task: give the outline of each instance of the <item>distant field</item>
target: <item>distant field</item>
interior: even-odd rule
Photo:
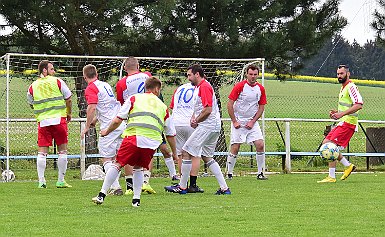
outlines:
[[[282,82],[275,80],[265,80],[265,85],[268,102],[265,113],[265,118],[270,118],[274,117],[281,118],[328,118],[328,111],[333,108],[336,108],[340,86],[339,84],[334,84],[311,82],[290,81]],[[359,89],[364,99],[364,108],[360,114],[360,119],[377,120],[385,120],[385,106],[380,106],[385,100],[385,88],[365,86],[360,85]],[[26,101],[26,94],[28,86],[32,83],[32,80],[27,80],[20,78],[12,78],[10,85],[10,116],[14,118],[32,118],[33,114]],[[0,116],[5,118],[6,92],[6,81],[4,77],[0,77],[0,106]],[[221,96],[221,103],[224,108],[223,113],[224,118],[228,117],[226,109],[227,97],[233,86],[234,85],[222,85],[219,92]],[[169,104],[173,92],[178,86],[164,85],[163,93],[166,104]],[[73,98],[73,112],[74,118],[78,116],[76,93],[74,91]],[[67,80],[68,86],[74,90],[74,81]],[[111,81],[115,83],[117,79],[113,78]]]
[[[104,204],[97,206],[91,202],[91,198],[99,192],[102,182],[96,181],[66,180],[75,187],[69,189],[58,189],[54,187],[55,180],[48,180],[48,189],[36,189],[36,182],[0,183],[0,187],[4,201],[1,209],[0,236],[155,236],[356,236],[383,236],[385,201],[383,197],[383,188],[385,184],[385,177],[384,173],[357,174],[353,173],[347,180],[331,184],[317,184],[316,181],[324,178],[325,174],[312,174],[270,175],[268,181],[257,181],[255,177],[236,177],[227,183],[232,191],[232,195],[218,196],[213,194],[219,186],[213,177],[198,178],[198,184],[206,191],[202,194],[190,194],[182,195],[164,192],[163,187],[170,184],[169,179],[155,178],[151,180],[151,185],[158,193],[153,195],[143,194],[140,208],[131,207],[131,196],[108,196]]]

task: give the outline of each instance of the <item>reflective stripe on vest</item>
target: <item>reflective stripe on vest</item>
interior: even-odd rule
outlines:
[[[142,94],[135,94],[135,101],[128,117],[127,125],[125,130],[122,135],[122,137],[131,136],[141,136],[145,137],[162,142],[162,137],[161,135],[164,129],[164,124],[163,120],[166,115],[167,106],[161,101],[158,97],[151,93],[146,93]]]
[[[57,84],[57,77],[48,76],[46,77],[37,79],[36,81],[32,83],[33,95],[33,99],[34,99],[33,103],[34,113],[36,118],[38,122],[45,119],[51,118],[66,117],[66,104],[63,96]]]
[[[353,83],[349,83],[343,88],[342,88],[339,94],[338,108],[338,112],[341,112],[345,111],[353,106],[353,102],[351,98],[350,99],[349,91],[350,87],[355,85]],[[358,111],[355,113],[343,116],[340,120],[341,121],[348,122],[346,123],[357,125],[358,123]]]

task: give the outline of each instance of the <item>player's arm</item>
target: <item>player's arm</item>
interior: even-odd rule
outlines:
[[[353,106],[348,109],[344,111],[337,112],[337,111],[333,113],[330,113],[330,117],[333,119],[338,119],[342,118],[342,117],[347,115],[352,114],[360,110],[361,108],[362,110],[363,105],[361,104],[354,104]]]
[[[205,107],[204,107],[200,114],[195,118],[196,123],[202,122],[202,121],[206,120],[211,113],[212,111],[212,106],[207,106]]]
[[[72,115],[72,100],[71,98],[72,94],[69,88],[65,82],[62,79],[58,78],[57,81],[58,86],[65,100],[66,107],[67,121],[67,122],[71,121]]]
[[[240,124],[239,123],[236,119],[235,117],[234,106],[235,101],[231,99],[230,98],[227,104],[227,107],[228,113],[233,124],[233,125],[236,129],[240,128]]]
[[[87,115],[85,128],[84,129],[81,135],[83,139],[84,137],[84,135],[88,132],[90,128],[92,123],[96,116],[95,117],[96,106],[98,105],[94,104],[89,104],[87,107],[87,112],[86,110]]]
[[[261,105],[259,105],[259,107],[256,113],[250,121],[246,124],[246,128],[251,129],[259,118],[261,117],[264,111],[264,109],[265,105],[263,104]]]
[[[119,127],[123,120],[121,118],[117,117],[115,117],[112,121],[108,128],[104,130],[100,131],[100,135],[103,137],[106,136],[113,131]]]
[[[69,98],[65,99],[66,106],[67,122],[71,121],[72,115],[72,100],[70,96]]]
[[[128,115],[132,109],[135,101],[135,95],[133,95],[126,100],[120,109],[117,115],[112,121],[107,129],[100,131],[100,134],[102,137],[107,135],[116,129],[120,126],[123,120],[127,120],[128,119]]]
[[[33,105],[34,101],[32,93],[33,93],[32,89],[32,85],[31,85],[28,90],[27,93],[27,101],[30,107],[30,108],[34,109]]]

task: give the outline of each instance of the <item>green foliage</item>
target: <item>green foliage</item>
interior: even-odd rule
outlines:
[[[205,193],[181,195],[163,192],[163,187],[169,184],[169,179],[155,178],[150,181],[152,186],[158,193],[154,195],[143,194],[140,208],[131,207],[131,197],[108,196],[101,206],[94,205],[90,199],[99,192],[102,181],[90,181],[66,180],[75,187],[68,189],[54,189],[55,180],[49,180],[47,189],[36,189],[37,183],[29,182],[0,183],[5,202],[2,208],[2,220],[0,224],[0,235],[5,236],[132,236],[174,236],[253,236],[257,233],[264,236],[383,236],[383,214],[385,210],[383,195],[383,188],[385,184],[385,176],[382,172],[370,174],[353,174],[345,181],[338,181],[333,184],[317,184],[316,181],[324,178],[324,174],[269,175],[269,181],[257,181],[255,177],[236,177],[228,183],[232,191],[232,195],[224,196],[212,195],[219,186],[213,177],[198,178],[198,184],[205,189]],[[183,224],[177,224],[183,219]]]
[[[252,57],[264,57],[268,60],[281,57],[287,66],[289,60],[292,68],[301,65],[297,58],[305,58],[315,53],[322,43],[346,25],[346,20],[338,14],[339,0],[327,0],[321,6],[316,0],[308,1],[292,1],[276,0],[272,1],[226,0],[205,1],[201,0],[129,1],[117,0],[105,1],[99,0],[90,2],[89,0],[39,1],[3,0],[0,12],[15,30],[10,36],[3,37],[5,44],[3,51],[8,51],[12,45],[17,47],[17,52],[29,52],[67,54],[156,56],[229,58]],[[272,68],[281,69],[272,64]]]

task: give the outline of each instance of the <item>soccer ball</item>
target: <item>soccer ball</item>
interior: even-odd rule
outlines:
[[[14,181],[15,179],[15,175],[13,171],[9,170],[9,174],[7,170],[4,170],[2,173],[2,180],[5,182]]]
[[[333,142],[329,142],[322,145],[319,151],[320,151],[320,156],[325,160],[330,162],[333,161],[337,160],[338,157],[340,153],[339,154],[339,149],[336,144],[332,143]]]

